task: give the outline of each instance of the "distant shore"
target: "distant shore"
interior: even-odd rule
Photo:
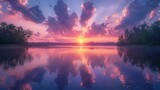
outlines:
[[[76,43],[57,43],[43,42],[37,42],[39,43],[31,42],[33,43],[23,44],[18,45],[20,44],[4,44],[0,45],[0,47],[48,47],[52,46],[50,47],[64,46],[117,46],[117,44],[115,43],[111,43],[113,42],[109,43],[111,42],[107,43],[109,42],[105,43],[86,43],[82,44]]]
[[[93,47],[91,46],[95,47],[102,46],[100,47],[106,46],[110,46],[125,47],[160,47],[159,45],[155,46],[149,45],[119,45],[116,43],[107,43],[109,42],[105,43],[86,43],[82,44],[76,43],[56,43],[44,42],[36,43],[32,42],[34,43],[22,44],[23,45],[19,44],[21,45],[17,44],[6,44],[0,45],[0,47],[69,47],[82,46],[86,47],[85,46],[87,47],[89,46]]]

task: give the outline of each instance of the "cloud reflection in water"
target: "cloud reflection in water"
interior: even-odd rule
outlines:
[[[26,49],[26,53],[20,52],[24,55],[18,54],[11,54],[14,56],[7,56],[18,62],[19,64],[19,57],[24,62],[22,65],[14,64],[14,67],[11,67],[6,70],[1,66],[5,65],[7,60],[3,61],[7,54],[0,54],[1,61],[0,66],[1,64],[0,73],[0,89],[5,90],[9,89],[14,90],[22,90],[26,88],[30,90],[50,90],[54,89],[63,90],[73,90],[76,88],[79,90],[83,90],[83,88],[90,88],[93,90],[101,89],[102,90],[110,89],[117,90],[115,89],[128,90],[136,90],[134,89],[141,90],[157,90],[160,81],[159,62],[160,64],[159,57],[160,53],[159,49],[149,48],[134,48],[112,47],[92,48],[88,47],[76,47],[72,48],[30,48]],[[32,57],[30,61],[31,62],[27,62],[28,54]],[[3,52],[12,52],[12,50],[7,50]],[[152,50],[156,51],[153,54]],[[14,55],[17,57],[15,59]]]

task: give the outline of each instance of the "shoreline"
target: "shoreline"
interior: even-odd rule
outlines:
[[[154,46],[148,45],[124,45],[120,46],[115,44],[113,45],[105,45],[97,44],[93,45],[95,44],[89,45],[75,44],[69,44],[71,45],[63,44],[35,44],[21,45],[15,44],[12,44],[8,45],[0,45],[0,48],[13,48],[11,47],[16,48],[23,48],[28,47],[29,48],[40,47],[44,47],[57,48],[68,47],[66,48],[73,47],[105,47],[112,46],[124,48],[122,47],[129,47],[127,48],[132,47],[142,47],[145,48],[143,47],[149,48],[160,47],[160,45],[155,45],[157,46],[152,45]]]
[[[57,47],[62,46],[60,47],[68,46],[72,47],[75,46],[79,46],[77,47],[81,46],[85,46],[83,47],[88,46],[95,46],[93,47],[100,46],[119,46],[115,43],[86,43],[82,44],[76,43],[50,43],[46,42],[48,43],[35,43],[21,44],[4,44],[0,45],[0,47],[55,47],[59,46]]]

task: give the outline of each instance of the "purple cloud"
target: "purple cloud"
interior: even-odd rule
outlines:
[[[78,17],[76,13],[71,13],[73,14],[69,15],[68,10],[68,5],[61,0],[58,0],[56,6],[55,4],[54,10],[56,15],[56,19],[55,17],[48,17],[48,19],[46,23],[49,27],[47,30],[48,32],[52,32],[58,34],[64,35],[68,35],[72,33],[76,33],[73,31],[73,28],[76,24],[77,19],[78,21]]]
[[[146,15],[149,15],[151,11],[158,7],[158,3],[160,2],[159,0],[134,0],[126,7],[127,11],[126,16],[122,18],[121,22],[120,23],[116,28],[117,29],[123,29],[134,26],[138,24],[148,16]]]
[[[7,1],[7,3],[8,1],[11,6],[13,10],[13,11],[17,11],[22,13],[23,17],[28,20],[30,20],[37,23],[42,23],[45,19],[45,17],[44,17],[42,12],[39,8],[39,6],[36,6],[29,8],[24,5],[18,0],[7,0],[3,2],[5,2]]]
[[[87,36],[94,36],[98,35],[102,36],[106,35],[106,31],[105,31],[107,24],[104,23],[100,24],[99,24],[94,23],[96,22],[92,23],[90,31],[89,29],[86,35]]]
[[[89,2],[83,3],[81,7],[82,7],[82,12],[80,20],[81,24],[85,26],[92,17],[94,13],[95,9],[93,6],[93,3],[88,1]]]

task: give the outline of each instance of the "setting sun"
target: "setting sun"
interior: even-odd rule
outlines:
[[[81,44],[85,43],[83,42],[85,41],[83,36],[81,36],[78,38],[78,42]]]

